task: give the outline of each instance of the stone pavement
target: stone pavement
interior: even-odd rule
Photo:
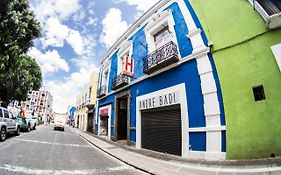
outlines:
[[[171,155],[163,154],[141,149],[138,149],[107,140],[93,134],[84,132],[75,128],[71,129],[78,134],[83,138],[101,150],[125,163],[143,171],[151,174],[158,175],[281,175],[281,157],[275,158],[264,159],[250,160],[237,160],[233,161],[229,160],[221,161],[206,161],[190,160]]]

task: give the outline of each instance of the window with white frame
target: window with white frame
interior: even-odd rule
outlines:
[[[121,46],[118,53],[118,74],[123,73],[125,71],[126,57],[131,57],[132,53],[132,45],[131,41],[124,41],[121,45]]]
[[[172,41],[172,36],[170,31],[169,30],[168,26],[166,26],[154,35],[155,48],[157,49],[164,45],[170,41]]]
[[[107,86],[108,81],[109,69],[108,68],[104,70],[102,80],[102,84],[103,86]]]
[[[249,0],[249,2],[253,5],[255,10],[259,13],[266,23],[267,28],[271,29],[276,28],[281,26],[281,1],[279,0]]]
[[[150,53],[156,50],[157,49],[170,41],[172,41],[177,44],[177,42],[174,27],[175,24],[173,16],[171,10],[166,10],[166,11],[153,15],[144,29],[145,30],[147,45],[148,43],[148,53]]]

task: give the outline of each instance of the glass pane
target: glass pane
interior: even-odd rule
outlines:
[[[166,27],[160,31],[156,34],[154,36],[155,44],[156,48],[158,48],[162,46],[172,40],[171,35],[171,34],[168,29],[168,27]]]
[[[9,118],[9,114],[8,111],[4,110],[4,116],[5,118]]]
[[[3,117],[2,109],[0,109],[0,117]]]

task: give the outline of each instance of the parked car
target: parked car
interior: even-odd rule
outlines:
[[[60,129],[60,130],[64,131],[64,130],[66,123],[64,118],[59,116],[56,116],[54,120],[54,130]]]
[[[0,127],[1,131],[0,134],[0,141],[4,141],[6,138],[7,134],[11,133],[16,135],[20,135],[20,125],[16,122],[16,118],[8,109],[1,107],[0,108]]]
[[[21,115],[22,114],[19,114],[16,120],[17,120],[17,121],[20,125],[20,129],[24,130],[28,132],[32,129],[34,129],[35,131],[37,124],[38,126],[38,117],[36,117],[32,115],[27,115],[26,117]]]

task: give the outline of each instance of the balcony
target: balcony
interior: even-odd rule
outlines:
[[[169,42],[153,52],[146,57],[143,61],[144,63],[143,68],[143,72],[147,74],[149,74],[153,72],[161,69],[171,64],[179,61],[177,47],[177,45],[171,41]]]
[[[129,76],[126,75],[121,73],[121,74],[118,75],[114,77],[112,81],[112,85],[111,89],[114,90],[115,90],[128,84],[129,82]]]
[[[97,91],[97,98],[100,98],[106,95],[106,89],[107,89],[105,85],[101,86]]]

